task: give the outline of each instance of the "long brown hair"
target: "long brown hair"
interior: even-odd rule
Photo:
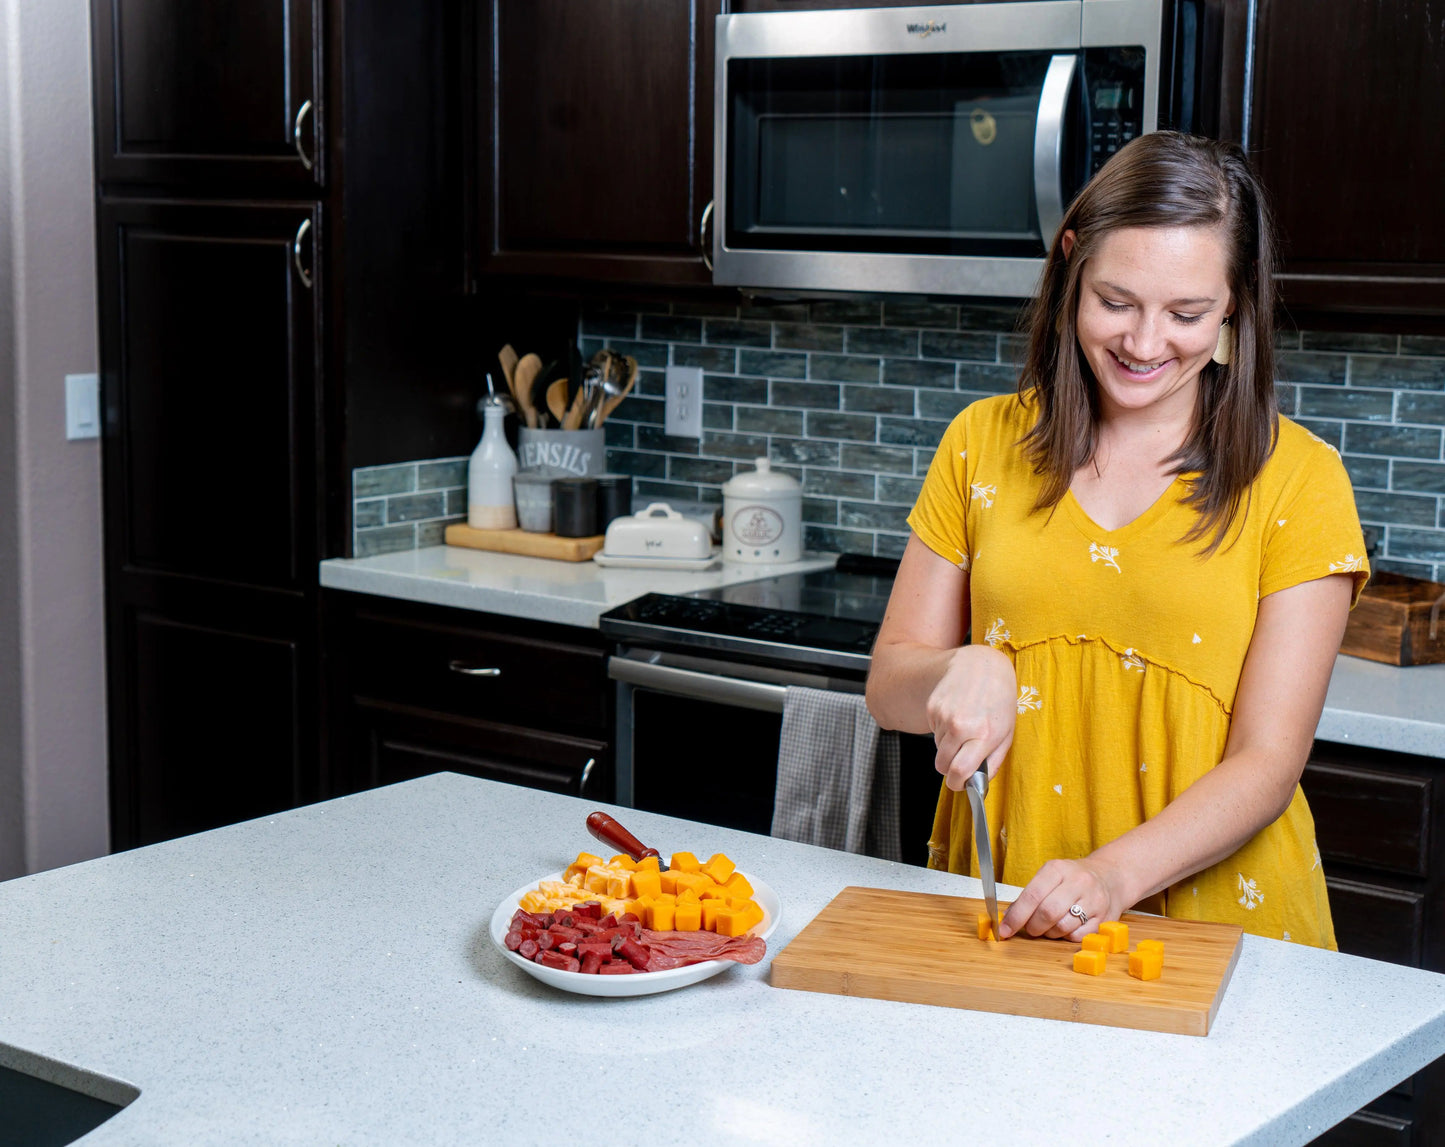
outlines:
[[[1023,441],[1036,472],[1045,478],[1036,508],[1052,508],[1065,496],[1075,472],[1095,455],[1100,411],[1093,373],[1078,343],[1076,323],[1083,269],[1106,236],[1119,229],[1142,227],[1204,227],[1217,229],[1225,243],[1234,313],[1229,319],[1234,341],[1232,360],[1226,367],[1211,361],[1201,371],[1194,421],[1187,439],[1170,458],[1175,473],[1191,476],[1185,502],[1199,514],[1185,541],[1208,540],[1203,553],[1212,553],[1224,541],[1242,500],[1273,451],[1278,425],[1274,378],[1275,236],[1263,190],[1238,145],[1171,132],[1140,135],[1111,158],[1071,204],[1052,243],[1037,296],[1028,316],[1029,348],[1019,385],[1021,397],[1031,392],[1040,409],[1036,424]],[[1064,256],[1061,238],[1067,229],[1077,236],[1068,259]]]

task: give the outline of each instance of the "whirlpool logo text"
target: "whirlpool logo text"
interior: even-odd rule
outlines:
[[[910,23],[906,25],[907,33],[924,38],[934,34],[941,34],[946,32],[947,22],[930,21],[922,23]]]

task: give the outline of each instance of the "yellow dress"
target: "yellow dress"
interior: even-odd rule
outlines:
[[[1200,542],[1180,542],[1194,521],[1182,476],[1138,519],[1114,531],[1097,526],[1070,492],[1052,511],[1033,511],[1040,482],[1019,442],[1035,418],[1033,408],[1012,394],[975,402],[954,419],[938,450],[908,524],[928,547],[968,572],[972,641],[988,643],[1013,659],[1019,691],[1014,742],[989,790],[987,804],[999,881],[1022,886],[1051,858],[1081,858],[1152,817],[1222,758],[1241,671],[1254,628],[1259,597],[1336,572],[1353,573],[1356,598],[1369,573],[1348,475],[1335,449],[1290,420],[1281,417],[1277,445],[1224,544],[1206,559]],[[1298,786],[1286,813],[1230,856],[1137,906],[1174,917],[1238,923],[1252,933],[1334,949],[1335,941],[1312,817]],[[931,867],[977,874],[967,799],[942,785],[929,851]]]

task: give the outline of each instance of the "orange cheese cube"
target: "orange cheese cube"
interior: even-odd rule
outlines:
[[[674,852],[669,863],[669,869],[675,872],[695,873],[699,871],[700,865],[695,855],[690,852]]]
[[[707,878],[698,873],[679,872],[675,878],[677,894],[681,894],[685,891],[691,890],[696,898],[700,898],[699,891],[705,884]]]
[[[635,916],[640,920],[645,920],[645,909],[647,901],[641,898],[632,899],[626,900],[623,907],[624,913],[630,913]]]
[[[1107,953],[1113,950],[1111,938],[1101,933],[1092,933],[1083,937],[1082,945],[1085,950],[1093,950]]]
[[[646,926],[654,930],[661,931],[672,930],[674,926],[675,914],[675,905],[661,899],[649,905],[646,920]]]
[[[753,887],[742,874],[735,871],[724,881],[720,881],[728,891],[728,895],[751,899],[754,893]]]
[[[996,940],[993,930],[991,917],[986,913],[979,913],[977,916],[977,929],[978,939],[983,940]]]
[[[1098,950],[1082,949],[1074,954],[1073,961],[1073,970],[1078,973],[1100,976],[1105,973],[1107,962],[1107,953]]]
[[[634,894],[638,897],[656,897],[662,892],[661,874],[655,870],[638,869],[631,874],[631,884]]]
[[[618,854],[611,857],[607,862],[609,867],[618,868],[624,868],[630,871],[636,868],[636,862],[629,856],[625,854]]]
[[[709,879],[700,892],[700,899],[725,899],[733,894],[725,887]]]
[[[761,906],[754,901],[748,900],[740,904],[736,910],[743,916],[747,928],[751,929],[761,924],[764,918],[764,912]]]
[[[701,901],[700,905],[702,929],[715,932],[717,928],[717,920],[719,912],[726,910],[726,904],[721,900],[714,897]]]
[[[1128,925],[1118,921],[1106,921],[1099,924],[1098,933],[1110,937],[1112,945],[1111,951],[1115,953],[1127,951],[1129,945],[1128,934]]]
[[[604,862],[601,857],[581,851],[574,862],[564,871],[563,880],[569,880],[578,873],[584,873],[589,868],[595,865],[600,865]]]
[[[695,931],[701,928],[701,903],[695,901],[690,903],[682,902],[677,905],[674,917],[674,929],[680,931]]]
[[[661,902],[672,904],[677,903],[677,898],[675,894],[666,892],[662,892],[656,899]]]
[[[635,870],[642,871],[658,872],[660,869],[660,863],[658,857],[654,856],[648,856],[637,862]]]
[[[745,935],[750,929],[746,914],[743,910],[729,908],[718,911],[716,918],[716,932],[720,935],[733,937]]]
[[[1143,939],[1137,942],[1136,950],[1154,950],[1158,952],[1162,958],[1164,950],[1164,945],[1163,941],[1155,939]]]
[[[700,902],[700,898],[690,887],[677,894],[677,901],[679,904],[686,903],[691,903],[696,904]]]
[[[660,885],[663,892],[675,894],[677,891],[677,886],[678,872],[670,870],[659,874]]]
[[[732,875],[736,867],[733,861],[724,854],[716,852],[701,869],[720,884],[725,884]]]
[[[1128,956],[1128,974],[1140,980],[1151,980],[1160,978],[1162,970],[1163,956],[1162,951],[1152,947],[1147,948],[1142,945]]]

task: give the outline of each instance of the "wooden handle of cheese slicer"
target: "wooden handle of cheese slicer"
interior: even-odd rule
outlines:
[[[586,824],[589,831],[596,839],[630,856],[632,860],[638,861],[648,856],[661,857],[655,848],[646,847],[614,818],[604,812],[596,811],[587,817]]]

